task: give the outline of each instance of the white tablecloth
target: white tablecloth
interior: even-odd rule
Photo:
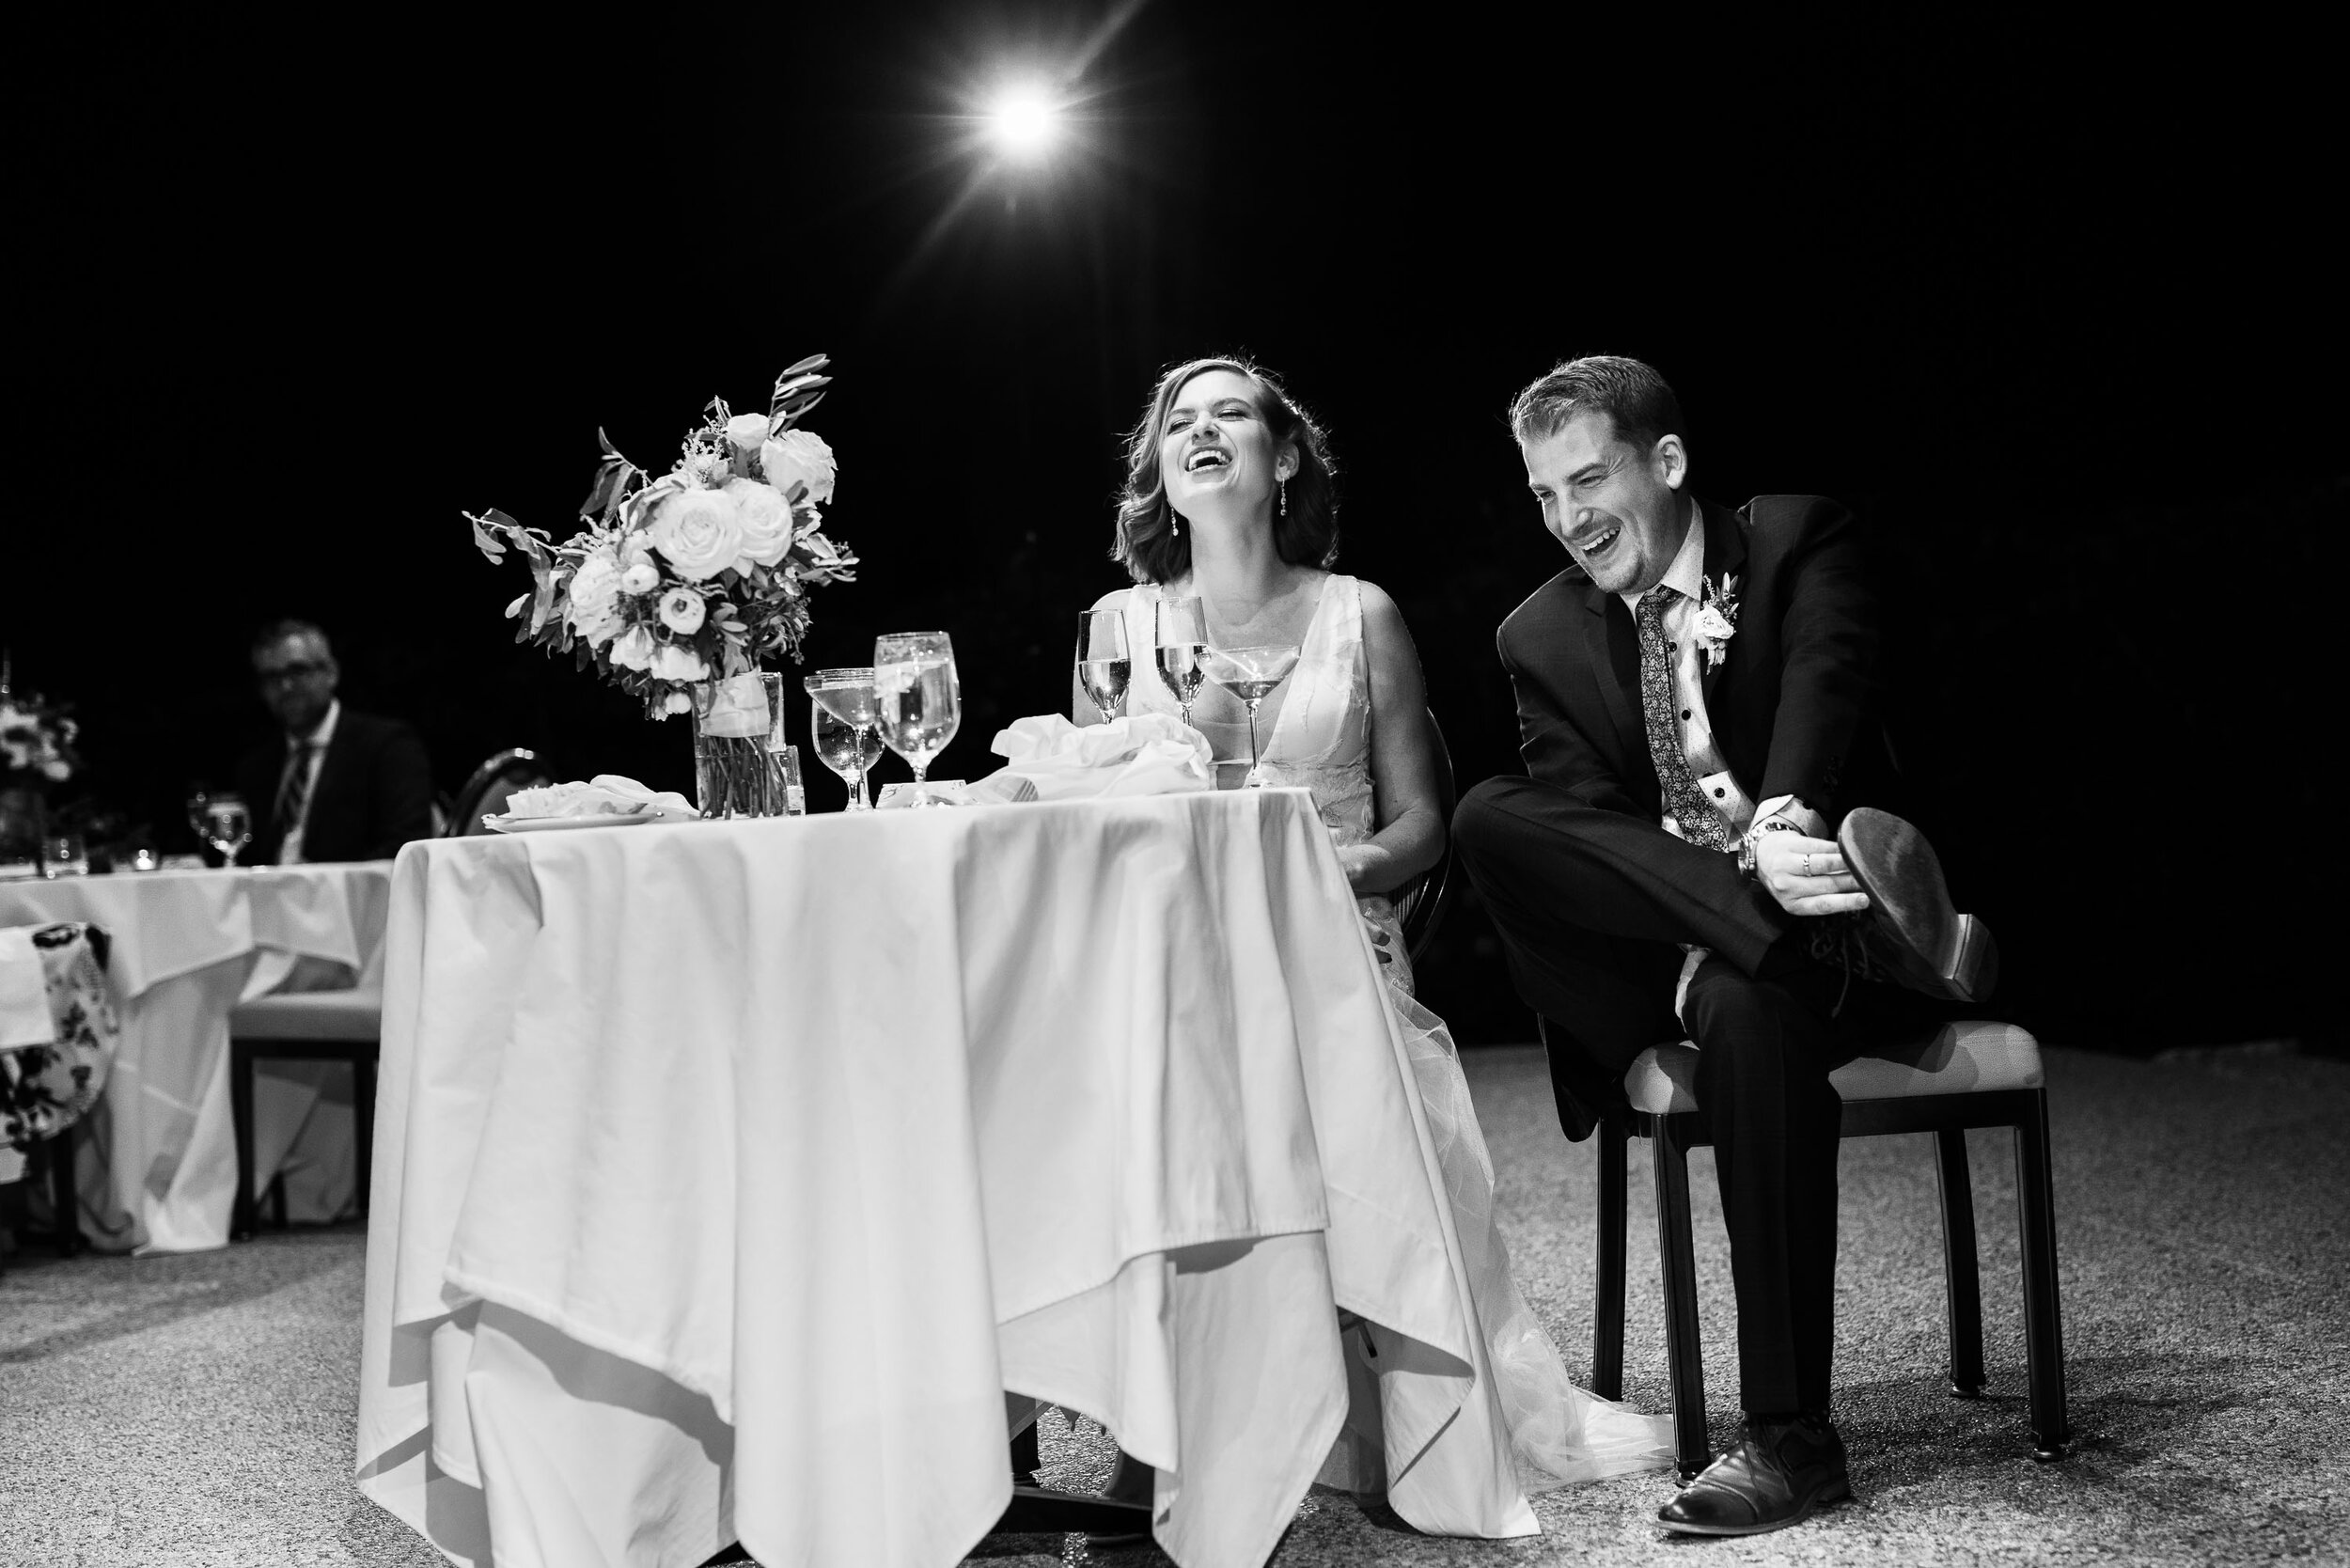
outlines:
[[[1012,1388],[1095,1417],[1158,1470],[1156,1536],[1185,1568],[1264,1560],[1338,1435],[1348,1399],[1333,1302],[1381,1324],[1391,1502],[1421,1529],[1486,1534],[1531,1531],[1483,1372],[1449,1215],[1392,1012],[1330,841],[1304,792],[1268,791],[453,839],[409,846],[397,863],[389,938],[357,1452],[362,1487],[463,1562],[694,1565],[737,1537],[766,1564],[951,1565],[976,1544],[1010,1498],[1003,1391]]]
[[[235,1185],[235,1150],[227,1075],[227,1015],[240,999],[272,991],[323,964],[341,983],[372,982],[379,968],[392,867],[371,862],[231,870],[159,871],[0,884],[0,926],[82,919],[103,927],[113,939],[109,970],[123,1029],[107,1092],[81,1131],[83,1224],[94,1246],[111,1250],[187,1251],[226,1246]],[[256,1092],[257,1163],[262,1182],[285,1168],[293,1217],[327,1217],[351,1189],[352,1134],[348,1102],[321,1098],[333,1064],[285,1063],[263,1068]]]

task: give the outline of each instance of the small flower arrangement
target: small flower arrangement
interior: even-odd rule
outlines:
[[[74,747],[79,727],[65,705],[50,702],[39,696],[12,692],[10,666],[4,656],[0,656],[0,782],[37,788],[70,780],[81,765]]]
[[[769,654],[797,656],[810,620],[808,590],[824,583],[853,581],[857,557],[823,534],[820,508],[832,500],[838,463],[825,442],[797,425],[824,395],[826,356],[815,355],[788,368],[776,381],[768,414],[733,414],[722,399],[713,399],[670,472],[656,478],[623,457],[599,430],[603,457],[581,515],[585,528],[561,544],[494,509],[467,516],[477,544],[494,564],[513,548],[528,560],[536,586],[507,607],[507,617],[523,621],[516,637],[574,657],[644,700],[652,717],[688,713],[695,683],[753,672]]]
[[[1726,656],[1728,641],[1735,635],[1739,604],[1737,576],[1725,572],[1717,579],[1701,579],[1701,595],[1696,633],[1710,669],[1717,666]]]

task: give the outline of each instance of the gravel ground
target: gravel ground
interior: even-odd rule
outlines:
[[[2350,1216],[2340,1130],[2350,1119],[2350,1066],[2255,1047],[2137,1062],[2063,1050],[2049,1052],[2073,1452],[2061,1465],[2035,1464],[2026,1439],[2012,1158],[2005,1134],[1975,1134],[1972,1148],[1982,1255],[1989,1398],[1961,1403],[1943,1393],[1940,1258],[1929,1141],[1859,1140],[1844,1148],[1837,1417],[1852,1450],[1856,1500],[1794,1530],[1742,1542],[1669,1538],[1652,1519],[1670,1487],[1662,1475],[1610,1482],[1537,1499],[1544,1535],[1509,1544],[1431,1539],[1345,1495],[1312,1495],[1273,1561],[1281,1568],[1384,1564],[1998,1563],[2350,1561]],[[308,1564],[431,1568],[441,1558],[350,1484],[363,1240],[350,1229],[281,1234],[220,1253],[145,1260],[16,1258],[0,1284],[0,1561],[49,1568]],[[1538,1053],[1510,1048],[1471,1053],[1468,1071],[1499,1171],[1518,1277],[1579,1370],[1589,1356],[1591,1153],[1558,1137]],[[1709,1393],[1718,1440],[1735,1416],[1728,1264],[1707,1153],[1692,1159]],[[1626,1397],[1646,1409],[1667,1408],[1646,1155],[1636,1144]],[[1111,1449],[1098,1428],[1050,1413],[1042,1427],[1049,1481],[1084,1486],[1105,1473]],[[1079,1538],[1004,1537],[986,1542],[971,1562],[1013,1568],[1088,1559]],[[1094,1556],[1123,1568],[1162,1560],[1146,1548]]]

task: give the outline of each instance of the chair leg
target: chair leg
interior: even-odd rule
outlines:
[[[75,1131],[70,1124],[46,1141],[55,1251],[60,1258],[73,1258],[85,1248],[85,1238],[79,1223],[79,1204],[76,1177],[78,1149]]]
[[[1684,1481],[1693,1477],[1712,1460],[1706,1416],[1692,1224],[1685,1146],[1668,1117],[1650,1118],[1657,1199],[1659,1247],[1667,1316],[1668,1354],[1673,1400],[1679,1470]]]
[[[2034,1093],[2034,1109],[2028,1123],[2015,1127],[2020,1238],[2024,1276],[2030,1419],[2036,1458],[2045,1461],[2060,1459],[2071,1435],[2067,1416],[2049,1140],[2045,1091]]]
[[[230,1041],[231,1107],[237,1161],[235,1195],[230,1226],[232,1241],[250,1240],[254,1233],[257,1220],[253,1174],[255,1149],[253,1090],[254,1051],[245,1043]]]
[[[1965,1130],[1942,1128],[1935,1131],[1937,1185],[1942,1210],[1951,1393],[1962,1398],[1979,1398],[1986,1381],[1983,1361],[1978,1246]]]
[[[364,1219],[368,1215],[371,1179],[372,1132],[377,1088],[378,1061],[372,1054],[354,1058],[352,1062],[354,1126],[355,1192],[358,1215]]]
[[[1596,1277],[1594,1297],[1591,1390],[1600,1397],[1613,1401],[1622,1398],[1622,1368],[1625,1322],[1628,1204],[1628,1134],[1613,1118],[1604,1119],[1597,1129],[1598,1193]]]
[[[1034,1486],[1038,1484],[1037,1472],[1041,1466],[1041,1453],[1036,1425],[1032,1422],[1012,1437],[1010,1444],[1010,1465],[1015,1484]]]

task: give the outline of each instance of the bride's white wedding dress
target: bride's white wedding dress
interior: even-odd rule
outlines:
[[[1495,1216],[1493,1168],[1450,1036],[1442,1021],[1418,1002],[1397,912],[1386,896],[1359,899],[1393,1002],[1449,1194],[1476,1314],[1484,1339],[1520,1483],[1527,1492],[1668,1466],[1673,1455],[1670,1422],[1600,1398],[1574,1385],[1554,1344],[1515,1287]],[[1261,758],[1266,784],[1308,788],[1339,846],[1366,842],[1375,832],[1373,784],[1370,769],[1371,699],[1358,578],[1333,574],[1326,581]],[[1128,712],[1181,713],[1152,660],[1158,587],[1145,584],[1128,591],[1124,611],[1137,674],[1129,687]],[[1342,1441],[1322,1479],[1334,1485],[1376,1486],[1376,1441]]]

